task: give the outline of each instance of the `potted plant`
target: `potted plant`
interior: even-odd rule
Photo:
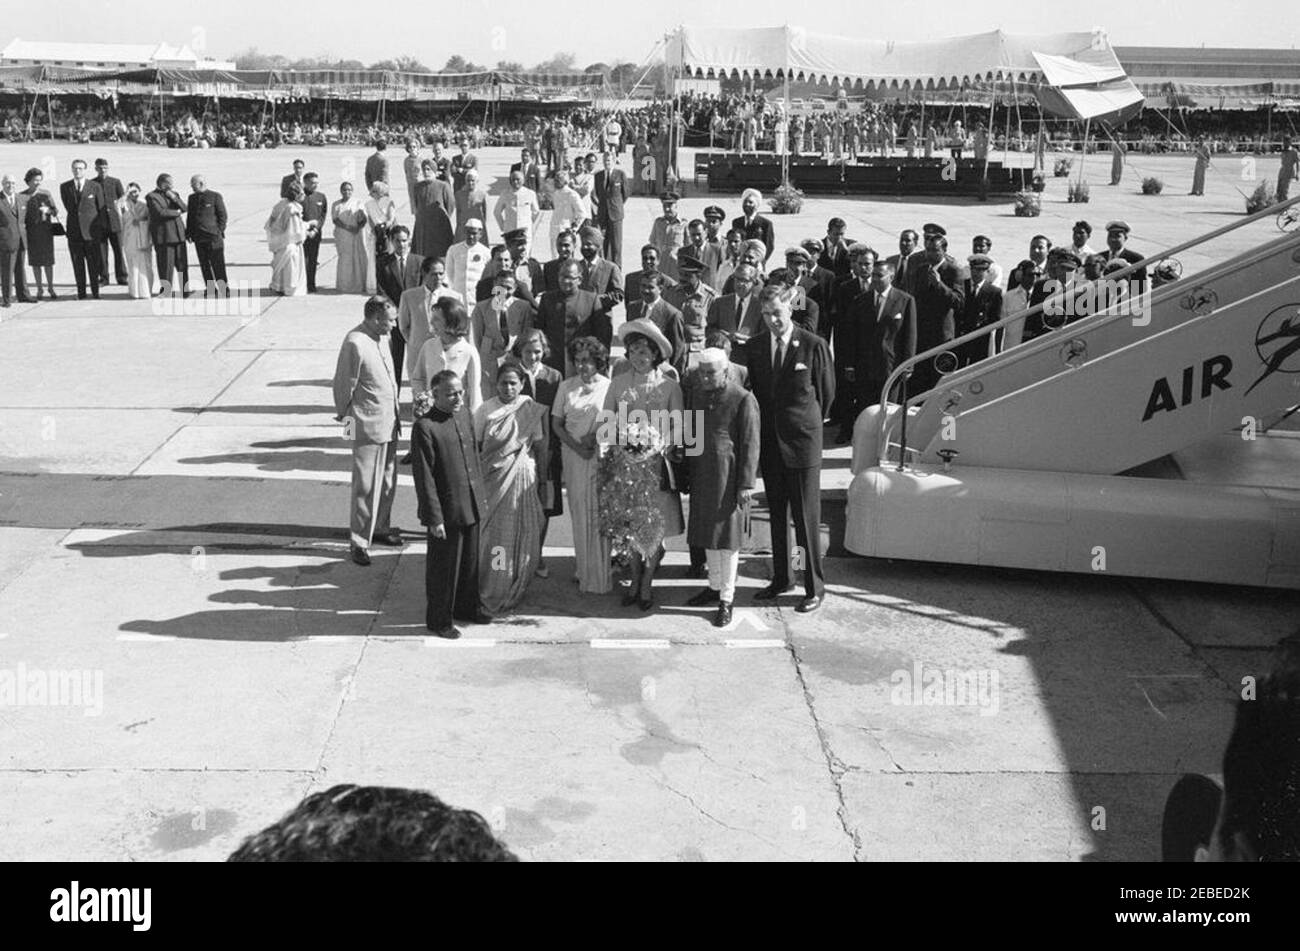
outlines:
[[[1069,185],[1067,197],[1067,201],[1073,203],[1087,203],[1090,199],[1090,186],[1085,182],[1077,182]]]
[[[1038,217],[1041,213],[1041,200],[1040,195],[1032,191],[1020,191],[1015,197],[1014,215],[1018,217]]]
[[[1045,189],[1045,179],[1042,173],[1036,173],[1033,177],[1031,185],[1032,191],[1042,193]]]
[[[1073,163],[1072,158],[1066,157],[1060,157],[1055,160],[1053,172],[1055,177],[1067,177],[1071,170]]]
[[[1153,176],[1143,177],[1141,188],[1142,194],[1147,195],[1159,195],[1163,189],[1163,180]]]
[[[801,211],[804,199],[804,193],[796,188],[792,184],[786,183],[779,186],[768,200],[774,214],[797,214]]]
[[[1246,200],[1246,211],[1248,215],[1258,212],[1275,203],[1276,199],[1271,183],[1263,180]]]

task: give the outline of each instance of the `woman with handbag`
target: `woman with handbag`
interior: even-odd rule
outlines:
[[[389,253],[388,233],[397,222],[396,204],[390,196],[388,184],[377,180],[372,185],[370,195],[364,206],[367,223],[364,233],[367,254],[366,293],[373,296],[378,292],[377,276],[380,256]]]
[[[54,258],[54,237],[65,235],[65,229],[59,221],[57,208],[49,192],[42,188],[43,174],[39,168],[30,168],[24,178],[27,187],[21,194],[26,197],[24,222],[25,226],[28,262],[32,268],[36,289],[37,300],[43,297],[43,286],[48,287],[50,300],[56,300],[58,296],[54,290],[53,274]]]

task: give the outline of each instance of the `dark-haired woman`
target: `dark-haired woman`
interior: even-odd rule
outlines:
[[[569,344],[569,358],[577,372],[561,383],[551,411],[554,434],[562,445],[562,468],[572,522],[576,564],[574,579],[583,593],[608,593],[612,587],[609,540],[601,531],[598,502],[599,449],[597,435],[610,380],[607,376],[608,353],[602,343],[594,337],[578,337]]]
[[[552,352],[546,333],[535,327],[521,332],[510,352],[524,373],[522,392],[546,408],[548,415],[554,404],[558,390],[563,378],[559,371],[544,362]],[[546,519],[541,530],[541,540],[544,547],[550,519],[563,514],[562,477],[562,465],[558,441],[553,436],[548,455],[549,465],[538,472],[538,489]],[[536,574],[543,579],[550,575],[543,557],[538,559]]]
[[[43,286],[48,288],[49,296],[52,300],[57,299],[53,281],[55,227],[58,223],[58,210],[50,194],[42,187],[43,175],[40,169],[31,167],[25,176],[26,189],[20,194],[26,196],[24,218],[28,261],[33,271],[37,300],[43,296]]]

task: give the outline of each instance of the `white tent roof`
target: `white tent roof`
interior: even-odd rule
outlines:
[[[756,28],[680,28],[667,40],[667,64],[694,78],[733,77],[778,78],[788,69],[791,80],[844,85],[859,89],[938,90],[997,81],[1068,87],[1072,94],[1056,96],[1056,104],[1067,113],[1085,119],[1140,105],[1143,97],[1125,75],[1104,31],[1019,35],[998,31],[933,41],[897,42],[812,33],[801,27],[783,26]]]

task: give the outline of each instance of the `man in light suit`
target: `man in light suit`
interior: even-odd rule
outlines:
[[[107,214],[103,192],[99,184],[85,177],[86,164],[81,158],[72,162],[73,178],[61,184],[60,193],[67,216],[66,232],[79,299],[85,299],[88,276],[92,296],[98,300],[102,267],[101,258],[101,243],[105,234]]]
[[[795,609],[802,614],[819,609],[825,592],[820,549],[820,475],[823,446],[823,419],[834,397],[834,377],[829,348],[823,339],[794,324],[791,304],[780,287],[765,287],[759,298],[766,329],[746,344],[751,387],[759,402],[761,431],[760,468],[770,514],[774,580],[754,597],[760,601],[772,601],[792,588],[787,519],[793,520],[796,541],[802,553],[806,596]]]
[[[15,282],[18,299],[21,303],[30,300],[27,294],[20,263],[23,244],[23,220],[19,211],[19,200],[13,175],[5,174],[0,181],[0,291],[0,306],[10,307]]]
[[[603,169],[595,173],[593,197],[596,223],[604,233],[603,254],[606,259],[622,268],[622,233],[624,217],[624,206],[628,196],[626,177],[623,171],[616,166],[614,152],[607,151],[602,154]]]
[[[879,403],[882,387],[899,364],[915,355],[917,344],[916,304],[912,297],[892,285],[893,268],[870,248],[861,251],[855,246],[854,265],[870,275],[870,284],[863,290],[856,281],[844,285],[844,309],[836,328],[836,356],[847,389],[841,405],[840,431],[836,444],[845,444],[851,440],[853,427],[862,409]],[[902,400],[906,377],[890,395],[892,400]]]
[[[387,336],[395,327],[395,310],[387,299],[378,296],[367,299],[362,323],[347,333],[340,352],[332,385],[337,419],[345,423],[345,434],[352,440],[352,467],[350,525],[350,554],[356,565],[370,565],[369,548],[372,542],[401,547],[401,531],[390,526],[390,514],[396,486],[396,453],[400,431],[398,384]]]
[[[149,213],[149,225],[150,237],[155,249],[158,279],[162,285],[159,295],[179,290],[184,293],[187,283],[187,260],[185,250],[185,226],[183,215],[187,206],[173,187],[172,177],[165,173],[158,176],[155,189],[145,197]],[[178,276],[178,281],[173,282],[173,272]]]
[[[101,260],[100,285],[109,284],[109,255],[111,250],[115,281],[118,285],[125,286],[127,282],[127,271],[121,243],[122,225],[117,203],[125,196],[125,190],[120,180],[108,174],[109,162],[103,158],[98,158],[95,163],[96,171],[95,182],[100,185],[106,204],[106,229],[100,252]]]
[[[436,301],[446,296],[464,302],[460,294],[447,284],[445,263],[442,259],[425,258],[420,261],[420,281],[416,286],[403,290],[398,304],[397,331],[405,339],[405,368],[409,380],[414,370],[417,358],[424,344],[431,337],[441,333],[440,314],[434,307]]]

